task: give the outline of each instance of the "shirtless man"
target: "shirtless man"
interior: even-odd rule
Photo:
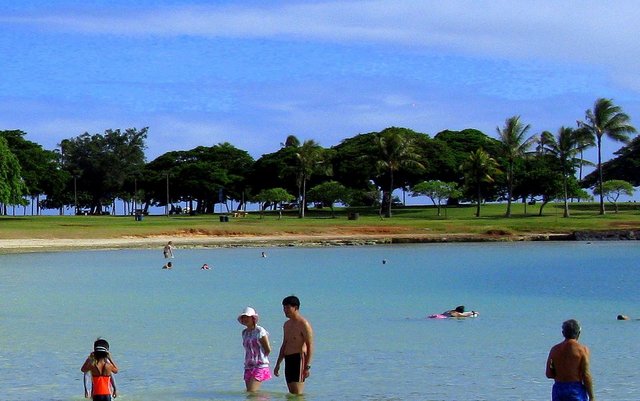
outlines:
[[[284,314],[288,318],[283,327],[284,334],[282,343],[274,370],[274,375],[279,376],[280,365],[283,359],[285,362],[285,377],[290,394],[302,394],[304,390],[304,381],[310,374],[311,362],[314,350],[313,345],[313,334],[311,324],[299,313],[300,302],[298,298],[292,295],[284,298],[282,302]]]
[[[552,401],[595,401],[592,378],[590,371],[589,349],[585,346],[577,342],[581,331],[579,323],[576,320],[572,319],[563,322],[562,331],[565,340],[551,348],[546,365],[546,376],[555,380],[552,391]]]

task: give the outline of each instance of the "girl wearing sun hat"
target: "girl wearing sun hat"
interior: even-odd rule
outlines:
[[[118,366],[114,363],[109,350],[109,343],[104,338],[98,338],[94,343],[94,350],[85,361],[80,370],[84,373],[85,399],[91,395],[92,400],[97,401],[110,401],[117,396],[113,375],[118,373]],[[87,384],[90,374],[90,385]],[[91,388],[91,392],[89,394],[89,388]]]
[[[271,352],[271,348],[268,337],[268,332],[262,327],[257,324],[259,316],[254,309],[250,307],[246,307],[242,313],[238,316],[238,321],[246,327],[242,332],[242,340],[245,351],[244,376],[247,392],[253,392],[258,391],[262,382],[270,379],[271,375],[269,365],[268,356]]]

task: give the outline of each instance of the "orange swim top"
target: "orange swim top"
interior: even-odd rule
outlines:
[[[111,377],[109,376],[92,376],[92,382],[93,386],[92,395],[111,395],[110,381]]]

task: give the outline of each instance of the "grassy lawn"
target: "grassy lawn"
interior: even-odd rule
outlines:
[[[481,218],[475,218],[475,206],[459,206],[442,209],[442,216],[437,216],[436,208],[431,206],[417,206],[401,207],[394,209],[392,218],[380,218],[377,209],[367,208],[336,209],[336,217],[332,219],[330,209],[310,209],[305,219],[299,219],[295,211],[287,211],[280,220],[277,214],[272,212],[265,213],[262,217],[255,211],[244,217],[229,217],[229,222],[221,222],[219,215],[177,216],[144,216],[143,221],[137,221],[131,216],[0,216],[0,239],[39,238],[50,239],[142,237],[176,235],[210,235],[221,236],[244,235],[282,235],[381,234],[452,234],[459,233],[482,234],[564,233],[589,230],[640,230],[640,204],[626,203],[620,206],[620,212],[615,214],[611,205],[604,216],[598,215],[598,205],[594,203],[575,203],[570,206],[571,218],[563,218],[561,204],[548,204],[543,211],[543,216],[538,216],[539,205],[527,206],[527,214],[523,204],[515,203],[512,207],[512,218],[504,218],[506,205],[500,204],[482,205]],[[348,213],[358,213],[358,218],[354,220],[347,219]]]

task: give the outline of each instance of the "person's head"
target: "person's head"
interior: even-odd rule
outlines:
[[[251,307],[246,307],[241,314],[237,317],[238,322],[248,327],[252,327],[256,325],[258,321],[259,317],[256,311]]]
[[[563,336],[567,339],[573,339],[577,340],[580,335],[581,329],[580,325],[578,321],[574,319],[566,320],[562,325],[562,332]]]
[[[283,311],[286,317],[290,318],[295,316],[300,307],[300,302],[297,296],[291,295],[292,296],[285,297],[282,302],[283,307]]]
[[[629,316],[623,315],[621,314],[617,316],[617,320],[630,320]]]
[[[298,297],[294,295],[290,295],[290,296],[285,297],[282,302],[283,307],[284,306],[290,306],[296,308],[294,309],[299,309],[300,307],[300,301]]]
[[[167,265],[168,267],[172,267],[172,262],[168,262]]]
[[[457,306],[455,309],[455,311],[459,313],[463,313],[465,312],[465,308],[464,305],[460,305],[462,306]]]
[[[108,341],[102,338],[98,338],[94,343],[94,356],[96,360],[103,359],[107,357],[109,353],[109,345]]]

